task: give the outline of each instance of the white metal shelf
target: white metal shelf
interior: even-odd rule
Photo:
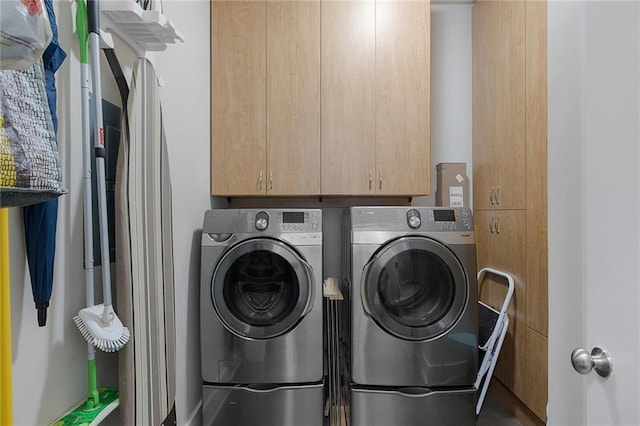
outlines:
[[[116,35],[122,40],[140,57],[144,57],[146,52],[166,50],[168,44],[174,44],[178,41],[185,42],[184,37],[175,27],[161,12],[154,10],[143,10],[134,0],[101,0],[100,5],[102,18],[101,23],[102,29]]]

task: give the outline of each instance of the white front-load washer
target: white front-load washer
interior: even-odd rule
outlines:
[[[201,324],[201,356],[203,387],[203,413],[206,424],[250,424],[258,420],[264,425],[322,424],[323,381],[322,244],[322,212],[316,209],[213,209],[205,213],[202,235],[200,308]],[[270,410],[257,413],[254,408],[269,406]]]

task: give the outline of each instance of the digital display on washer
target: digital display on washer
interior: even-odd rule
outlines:
[[[434,216],[434,220],[437,222],[454,222],[456,221],[455,216],[455,211],[453,210],[433,210]]]
[[[291,223],[295,224],[300,223],[300,224],[304,223],[304,212],[283,212],[283,223]]]

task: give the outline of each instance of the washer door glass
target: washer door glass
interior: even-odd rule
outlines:
[[[394,335],[408,340],[430,340],[442,335],[454,326],[462,315],[468,299],[468,286],[465,271],[458,259],[446,246],[431,238],[410,236],[400,238],[388,243],[378,251],[364,268],[362,288],[362,298],[365,309],[381,328]]]
[[[271,338],[287,332],[294,327],[306,314],[313,301],[313,276],[310,265],[291,248],[281,241],[263,238],[244,241],[234,246],[223,255],[213,274],[211,295],[217,314],[227,329],[238,336],[259,339]]]

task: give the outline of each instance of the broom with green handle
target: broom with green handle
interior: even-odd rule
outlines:
[[[80,47],[82,122],[83,161],[84,166],[83,175],[83,209],[84,231],[84,262],[86,293],[86,307],[94,307],[94,269],[93,246],[93,229],[91,165],[90,113],[89,90],[88,36],[87,10],[84,0],[77,0],[76,21],[76,26]],[[119,396],[117,388],[97,387],[97,376],[94,341],[92,336],[87,345],[88,363],[88,392],[87,399],[68,412],[58,421],[54,422],[54,426],[87,425],[93,425],[98,424],[119,405]],[[84,323],[75,316],[74,320],[85,337],[86,333]],[[108,269],[109,262],[103,263],[103,269]]]
[[[106,192],[104,130],[103,125],[100,68],[99,4],[97,0],[87,0],[88,43],[94,99],[93,106],[94,118],[94,146],[96,162],[97,197],[98,201],[100,245],[102,262],[102,275],[103,303],[82,309],[74,319],[82,334],[88,342],[105,352],[114,352],[120,350],[128,341],[130,337],[129,331],[122,323],[114,311],[112,303],[110,269]],[[85,210],[91,208],[90,200],[85,199]]]

